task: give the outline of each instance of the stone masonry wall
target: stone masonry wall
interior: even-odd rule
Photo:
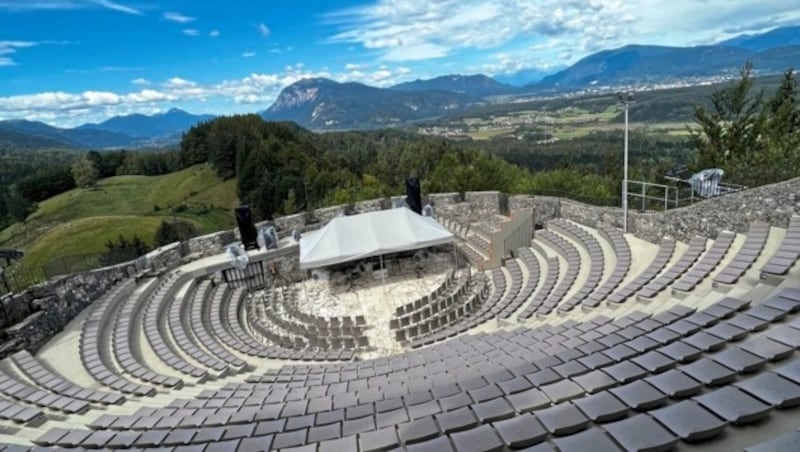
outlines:
[[[0,320],[0,325],[3,329],[0,333],[0,358],[24,349],[34,352],[60,331],[75,317],[95,300],[99,298],[115,284],[136,274],[135,266],[128,263],[92,271],[53,279],[46,284],[18,294],[9,294],[3,297],[1,301],[5,315]]]
[[[722,229],[745,233],[753,221],[764,221],[774,226],[785,228],[793,214],[800,214],[800,177],[791,180],[751,189],[737,193],[699,202],[687,207],[659,212],[643,213],[629,209],[628,230],[638,237],[656,244],[665,236],[670,236],[678,240],[687,242],[694,236],[699,234],[714,239]],[[620,208],[591,206],[570,200],[546,197],[535,197],[535,209],[536,223],[540,224],[550,218],[563,217],[591,227],[608,227],[623,228],[623,213]]]
[[[210,234],[160,248],[135,261],[89,272],[56,278],[22,293],[5,295],[0,300],[0,358],[22,349],[35,351],[82,311],[117,282],[145,271],[163,271],[175,268],[191,260],[222,253],[226,246],[238,240],[238,229]],[[686,242],[697,233],[714,239],[721,230],[745,232],[753,221],[762,220],[779,227],[786,227],[791,216],[800,212],[800,178],[696,203],[691,206],[664,212],[644,213],[629,210],[629,231],[643,239],[657,244],[665,234]],[[565,199],[525,195],[509,196],[499,192],[469,192],[464,194],[456,193],[428,194],[423,201],[433,201],[436,214],[464,223],[476,222],[496,214],[533,207],[535,224],[544,226],[549,219],[563,217],[591,227],[622,227],[622,211],[618,208],[592,206]],[[343,206],[339,206],[278,218],[272,223],[284,234],[296,228],[303,230],[316,228],[344,212],[358,213],[391,208],[390,199],[376,199]],[[278,262],[280,272],[291,277],[301,272],[296,267],[296,253],[292,252]]]

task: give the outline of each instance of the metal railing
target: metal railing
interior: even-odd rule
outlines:
[[[642,181],[628,180],[628,207],[642,212],[655,211],[662,211],[690,205],[703,200],[738,192],[746,189],[747,187],[734,184],[719,184],[711,195],[699,196],[690,184],[685,181],[674,178],[666,178],[674,184],[660,184]]]
[[[0,269],[0,296],[9,293],[14,293],[23,291],[28,288],[37,284],[44,282],[47,278],[40,267],[27,268],[16,265],[4,269]]]

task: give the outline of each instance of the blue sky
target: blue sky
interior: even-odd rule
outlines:
[[[64,126],[100,121],[114,115],[134,113],[152,114],[177,107],[196,113],[221,114],[265,110],[285,86],[301,78],[321,76],[341,81],[357,81],[377,86],[452,73],[509,74],[525,69],[549,70],[564,67],[593,52],[630,43],[693,45],[711,43],[739,34],[800,22],[800,11],[795,0],[500,0],[351,0],[311,1],[229,0],[223,1],[173,0],[0,0],[0,119],[31,119]]]

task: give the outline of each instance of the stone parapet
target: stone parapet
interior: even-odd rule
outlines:
[[[193,238],[187,241],[167,245],[151,252],[135,261],[83,273],[58,277],[18,294],[8,294],[0,298],[0,358],[25,348],[33,353],[83,310],[119,281],[149,271],[161,272],[171,270],[191,260],[223,253],[227,245],[238,242],[238,229],[233,229]],[[629,232],[642,239],[657,243],[666,235],[687,242],[696,234],[714,239],[721,230],[745,232],[753,221],[763,221],[778,227],[787,227],[791,216],[800,212],[800,177],[791,180],[696,203],[688,207],[653,213],[629,212]],[[508,195],[495,191],[428,194],[422,199],[433,202],[436,214],[464,224],[519,210],[533,209],[535,225],[544,226],[548,220],[561,217],[595,228],[607,227],[622,228],[622,212],[619,208],[593,206],[562,198],[525,195]],[[335,206],[278,218],[271,222],[280,231],[313,229],[335,217],[347,213],[361,213],[391,208],[390,199],[380,198],[347,205]],[[293,245],[289,249],[266,255],[265,260],[274,258],[278,273],[293,281],[302,275],[297,257],[298,247]]]

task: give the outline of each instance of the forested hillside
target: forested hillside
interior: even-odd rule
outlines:
[[[242,201],[251,205],[257,218],[272,218],[277,215],[295,213],[303,209],[403,193],[405,178],[412,175],[421,176],[424,192],[483,190],[498,190],[515,193],[533,192],[547,184],[551,188],[573,191],[586,197],[613,198],[615,180],[569,168],[562,168],[554,180],[553,175],[533,174],[485,151],[442,138],[426,137],[394,130],[386,131],[314,134],[291,123],[269,123],[254,115],[221,118],[196,126],[187,133],[181,146],[181,161],[185,164],[209,162],[222,178],[237,177],[237,194]]]

